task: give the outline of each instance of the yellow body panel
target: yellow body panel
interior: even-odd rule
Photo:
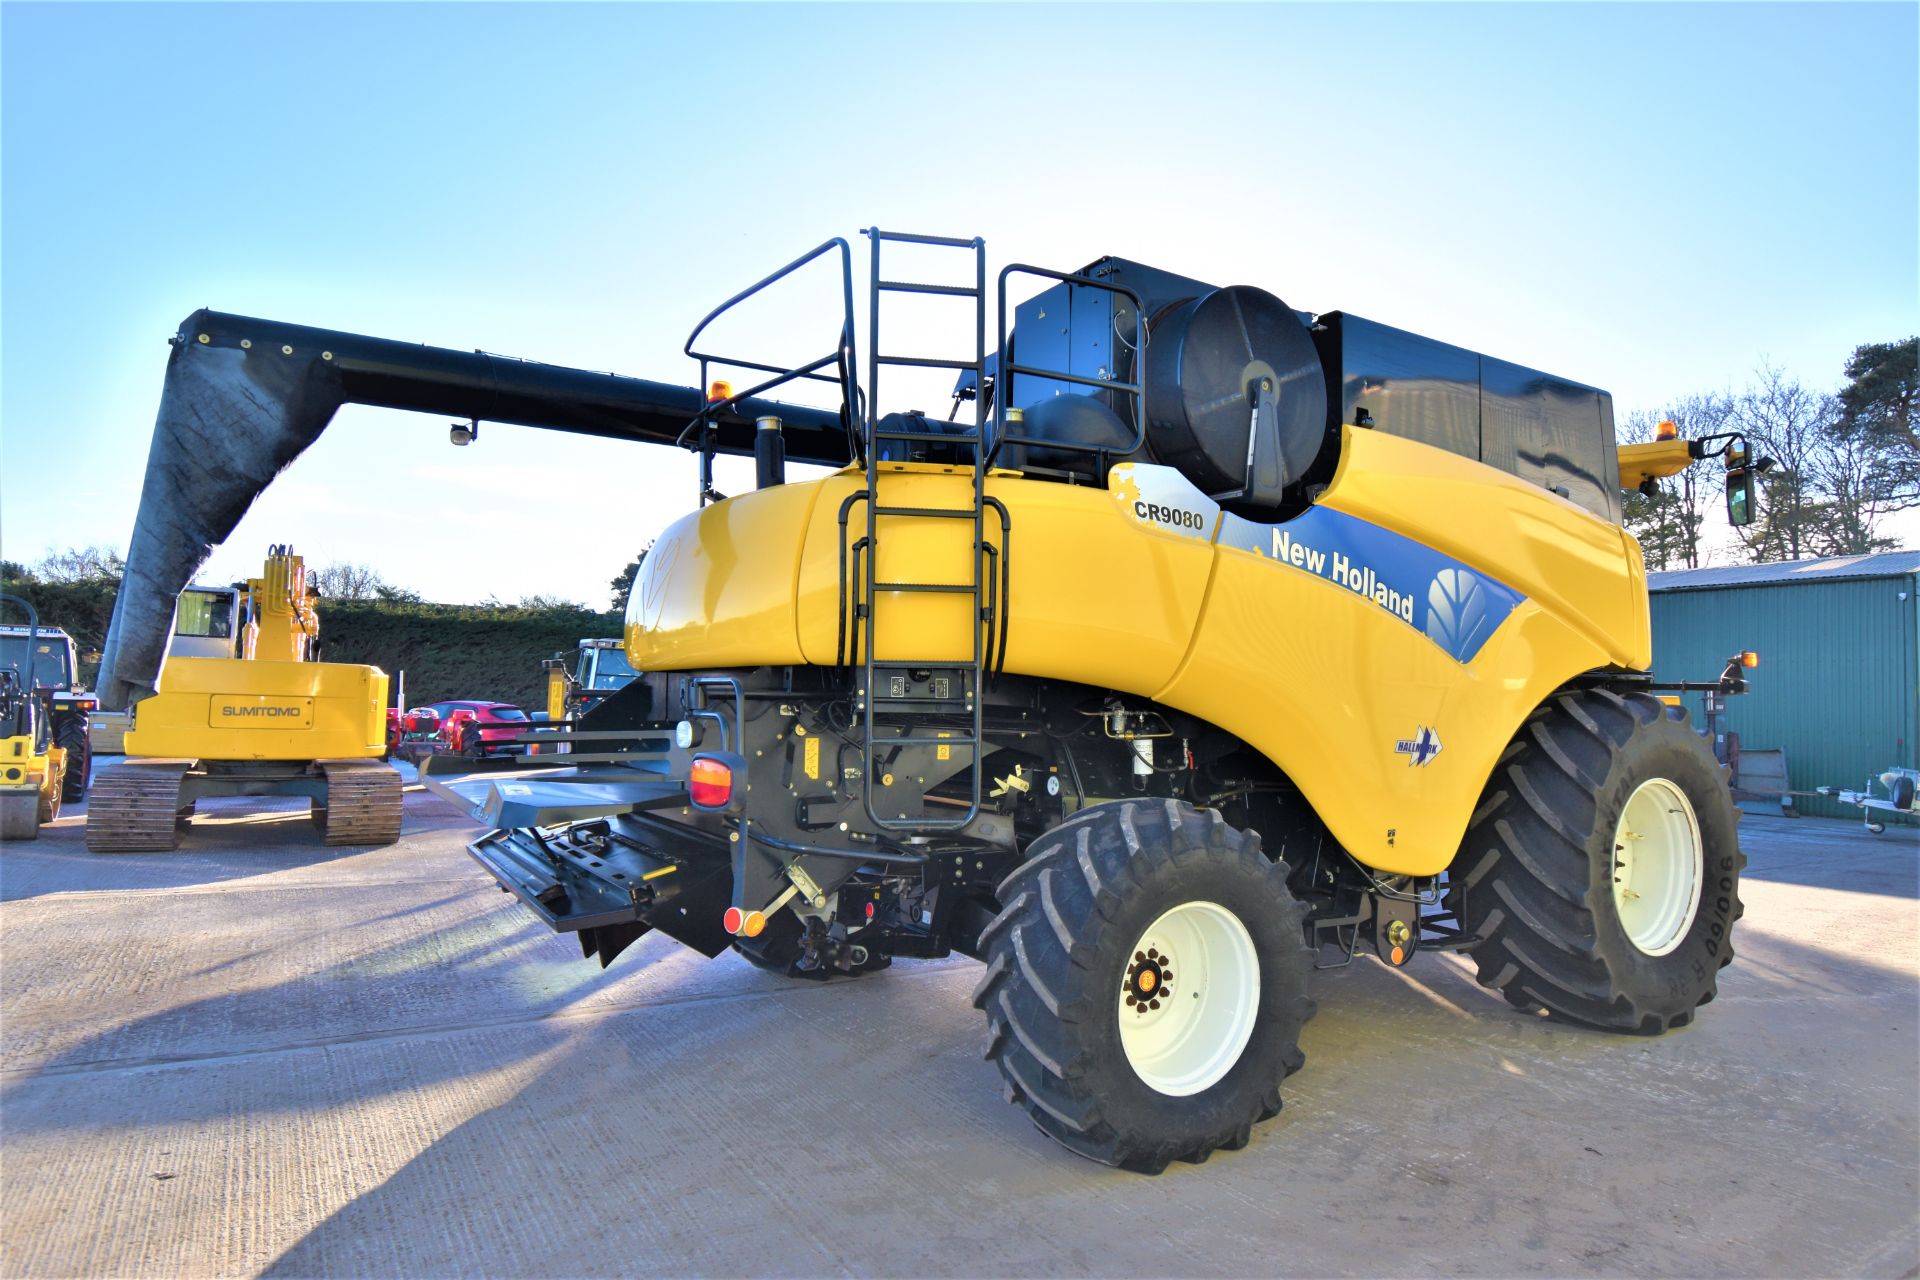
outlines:
[[[839,516],[848,496],[865,490],[865,476],[847,470],[819,481],[787,485],[715,504],[670,526],[650,551],[626,621],[626,649],[636,670],[681,670],[797,663],[828,665],[853,652],[854,621],[838,618],[841,551]],[[1210,548],[1177,539],[1142,538],[1104,490],[1031,481],[1009,474],[990,477],[987,494],[1007,503],[1015,521],[1006,670],[1150,694],[1169,678],[1188,647],[1212,560]],[[966,662],[970,657],[966,596],[881,592],[875,608],[881,658]],[[882,517],[878,581],[966,582],[970,521]],[[885,463],[879,490],[883,506],[955,507],[968,505],[971,477],[963,468]],[[849,510],[847,542],[865,537],[864,503]],[[998,518],[988,513],[987,543],[1001,548]],[[1100,564],[1055,549],[1099,548]]]
[[[1696,460],[1692,451],[1693,441],[1677,438],[1619,446],[1617,450],[1622,489],[1637,489],[1649,480],[1675,475],[1685,470]]]
[[[157,694],[136,704],[124,747],[130,756],[232,760],[302,760],[377,757],[385,751],[385,705],[389,678],[376,667],[334,663],[232,659],[170,658],[163,667]]]
[[[1497,757],[1529,713],[1566,680],[1597,667],[1645,668],[1651,660],[1644,578],[1637,544],[1617,526],[1522,480],[1414,441],[1348,428],[1339,472],[1310,513],[1269,527],[1227,516],[1165,467],[1116,467],[1109,490],[993,475],[987,490],[1012,512],[1011,587],[1005,671],[1137,693],[1214,723],[1263,752],[1296,783],[1344,848],[1380,871],[1431,876],[1448,866]],[[866,482],[853,470],[722,501],[670,527],[647,558],[625,631],[630,662],[641,671],[846,661],[854,625],[838,617],[842,504]],[[1415,560],[1462,565],[1512,603],[1461,658],[1412,624],[1415,602],[1356,572],[1350,586],[1330,576],[1327,558],[1303,559],[1293,534],[1332,524],[1410,549]],[[877,609],[881,656],[952,662],[969,658],[966,598],[881,593]],[[880,581],[965,582],[970,521],[883,520]],[[905,507],[966,506],[971,479],[963,469],[883,463],[881,502]],[[864,506],[851,504],[846,541],[865,536]],[[1000,546],[998,517],[988,514],[988,542]]]
[[[646,556],[642,578],[632,592],[624,631],[629,658],[638,671],[797,663],[801,660],[793,603],[796,573],[808,521],[825,482],[779,486],[708,506],[670,525]]]
[[[38,792],[42,790],[50,774],[56,772],[57,757],[63,758],[62,748],[54,747],[35,753],[33,736],[23,734],[0,740],[0,790],[9,791],[29,790]]]

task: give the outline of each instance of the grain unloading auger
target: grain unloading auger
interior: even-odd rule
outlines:
[[[1463,949],[1513,1006],[1608,1030],[1653,1034],[1689,1021],[1730,959],[1741,860],[1725,778],[1707,748],[1651,680],[1647,596],[1638,545],[1620,528],[1620,484],[1673,473],[1708,451],[1728,459],[1733,494],[1751,496],[1742,442],[1618,453],[1605,392],[1340,313],[1306,316],[1258,288],[1216,286],[1111,257],[1073,274],[1009,266],[990,290],[981,242],[872,231],[865,366],[856,354],[851,250],[833,240],[710,312],[687,343],[701,377],[685,390],[492,360],[449,378],[443,353],[389,345],[377,378],[338,376],[344,339],[308,330],[320,386],[296,428],[245,393],[222,400],[261,430],[262,483],[348,397],[454,414],[757,454],[759,488],[719,500],[703,467],[700,506],[661,535],[631,595],[624,643],[639,677],[581,719],[539,733],[571,750],[426,779],[492,828],[469,849],[506,890],[604,964],[652,928],[712,956],[731,946],[760,966],[816,979],[959,950],[986,964],[975,998],[1008,1093],[1048,1135],[1091,1159],[1147,1170],[1245,1144],[1297,1067],[1311,968],[1370,953],[1395,966],[1428,949]],[[703,343],[714,317],[818,258],[839,261],[845,296],[826,355],[795,367],[714,353]],[[907,355],[887,345],[882,303],[908,293],[947,299],[974,320],[968,350]],[[905,366],[953,371],[962,422],[884,410],[882,376]],[[225,386],[274,356],[268,326],[236,321],[202,339],[184,330],[174,373],[203,347],[224,348]],[[902,242],[965,257],[951,284],[888,276]],[[838,389],[838,413],[750,400],[803,378]],[[781,454],[845,466],[823,479],[786,483]],[[702,395],[714,372],[757,378],[746,392]],[[601,416],[586,424],[568,407],[591,386]],[[1045,286],[1010,308],[1014,277]],[[477,385],[518,376],[518,400]]]

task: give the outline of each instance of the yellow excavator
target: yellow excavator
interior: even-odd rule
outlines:
[[[157,691],[133,705],[124,764],[102,770],[95,781],[87,818],[87,844],[95,853],[176,849],[199,800],[219,796],[305,796],[328,845],[379,845],[398,839],[402,790],[398,774],[384,763],[387,675],[376,667],[315,661],[320,620],[301,556],[275,545],[266,557],[261,576],[228,591],[187,589],[176,604],[174,631],[194,638],[205,657],[171,653],[160,670]]]

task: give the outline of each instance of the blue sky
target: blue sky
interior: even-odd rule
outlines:
[[[1111,252],[1219,283],[1257,283],[1302,309],[1351,311],[1612,389],[1621,412],[1740,383],[1762,357],[1828,386],[1854,344],[1908,335],[1919,325],[1915,5],[1014,6],[4,5],[0,26],[0,555],[26,561],[66,544],[127,543],[164,366],[165,338],[197,307],[691,382],[684,335],[709,305],[812,244],[871,225],[986,237],[992,258],[1074,267]],[[371,561],[391,580],[449,601],[550,593],[600,603],[613,571],[692,501],[694,464],[686,455],[500,427],[456,452],[438,419],[351,408],[260,502],[208,568],[209,580],[241,575],[270,541],[291,541],[314,559]],[[475,521],[477,507],[514,497],[557,498],[550,514]]]

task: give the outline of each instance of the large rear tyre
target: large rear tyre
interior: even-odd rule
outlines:
[[[1001,1070],[1009,1100],[1025,1107],[1041,1130],[1075,1153],[1109,1165],[1157,1174],[1173,1159],[1202,1162],[1216,1149],[1245,1147],[1253,1125],[1278,1113],[1280,1081],[1303,1065],[1298,1033],[1315,1009],[1306,992],[1311,967],[1302,907],[1287,888],[1287,867],[1262,855],[1257,835],[1230,827],[1218,814],[1166,799],[1096,805],[1033,842],[1028,859],[997,890],[1004,908],[979,938],[987,970],[973,997],[990,1026],[986,1054]]]
[[[1604,1030],[1653,1035],[1690,1022],[1696,1008],[1715,997],[1718,971],[1733,959],[1732,930],[1743,911],[1736,890],[1743,865],[1726,774],[1680,710],[1646,694],[1587,690],[1559,694],[1533,714],[1507,749],[1486,788],[1455,866],[1455,891],[1481,981],[1515,1006]]]
[[[58,724],[55,736],[56,744],[66,750],[66,771],[62,787],[62,798],[67,803],[77,803],[84,798],[88,784],[91,760],[90,738],[85,721],[77,716],[66,716]]]

